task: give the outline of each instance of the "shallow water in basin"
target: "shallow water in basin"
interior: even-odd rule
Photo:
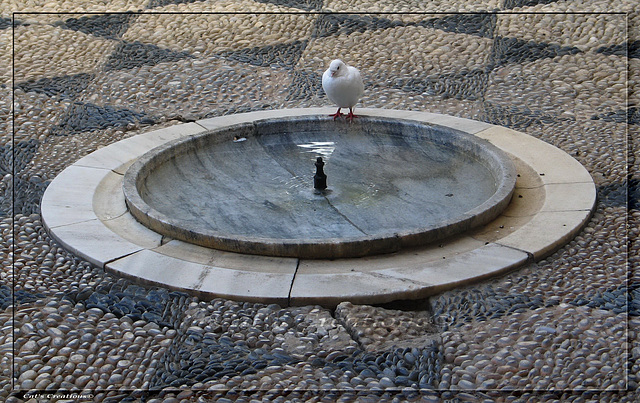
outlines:
[[[482,204],[495,193],[497,184],[490,170],[456,147],[439,144],[423,137],[398,135],[384,132],[305,132],[299,133],[284,133],[243,137],[191,149],[156,167],[147,177],[140,191],[147,204],[171,219],[183,222],[186,227],[238,236],[284,239],[323,239],[386,235],[432,226],[458,216]],[[313,190],[314,164],[318,155],[324,158],[329,189],[321,194]]]

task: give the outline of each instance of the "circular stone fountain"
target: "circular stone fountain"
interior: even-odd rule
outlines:
[[[511,200],[517,173],[509,157],[487,141],[455,129],[406,120],[364,117],[351,125],[314,115],[308,116],[261,120],[232,126],[173,141],[150,151],[137,160],[126,172],[123,187],[126,201],[134,217],[150,229],[169,237],[220,250],[250,254],[305,258],[344,258],[394,252],[404,248],[427,244],[487,223],[501,213]],[[313,188],[317,157],[324,158],[328,189],[320,191]]]
[[[163,286],[208,298],[215,297],[292,306],[318,304],[332,308],[343,301],[368,304],[421,298],[507,272],[526,263],[546,257],[573,238],[590,217],[596,202],[595,184],[585,167],[562,150],[524,133],[478,121],[425,112],[362,108],[353,124],[327,117],[333,107],[260,111],[211,118],[150,131],[100,148],[63,170],[47,188],[41,203],[42,220],[49,234],[71,252],[109,272],[146,284]],[[322,157],[328,185],[325,191],[314,190],[317,157]]]

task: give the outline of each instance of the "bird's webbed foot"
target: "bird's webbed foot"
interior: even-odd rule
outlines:
[[[335,114],[331,114],[328,116],[333,117],[334,120],[345,115],[342,113],[341,112],[341,108],[339,108],[337,112]]]
[[[358,118],[360,116],[355,115],[353,112],[352,107],[351,109],[350,107],[349,112],[346,116],[346,119],[350,121],[352,123],[354,118]]]

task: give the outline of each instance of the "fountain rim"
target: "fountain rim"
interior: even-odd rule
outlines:
[[[435,124],[391,117],[363,116],[353,123],[335,122],[327,115],[308,115],[259,119],[220,127],[166,143],[150,150],[135,161],[124,174],[123,189],[126,202],[131,214],[141,223],[154,231],[169,237],[209,248],[232,252],[266,256],[320,259],[352,258],[397,252],[403,249],[427,245],[488,223],[500,214],[510,202],[516,182],[516,170],[509,156],[491,143],[463,131]],[[140,189],[147,175],[156,167],[196,147],[214,146],[222,142],[230,141],[240,133],[245,136],[279,135],[268,132],[271,126],[299,127],[304,123],[351,129],[362,130],[384,125],[413,129],[418,132],[411,135],[463,152],[471,153],[494,177],[496,188],[492,195],[481,204],[457,216],[439,221],[431,225],[373,235],[332,238],[281,238],[258,236],[230,235],[220,231],[197,228],[186,228],[181,221],[168,216],[147,203],[141,195]]]

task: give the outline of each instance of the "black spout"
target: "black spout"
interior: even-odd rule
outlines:
[[[325,190],[327,187],[327,177],[323,169],[324,163],[322,157],[318,157],[315,164],[316,168],[316,172],[314,176],[314,188],[320,190]]]

